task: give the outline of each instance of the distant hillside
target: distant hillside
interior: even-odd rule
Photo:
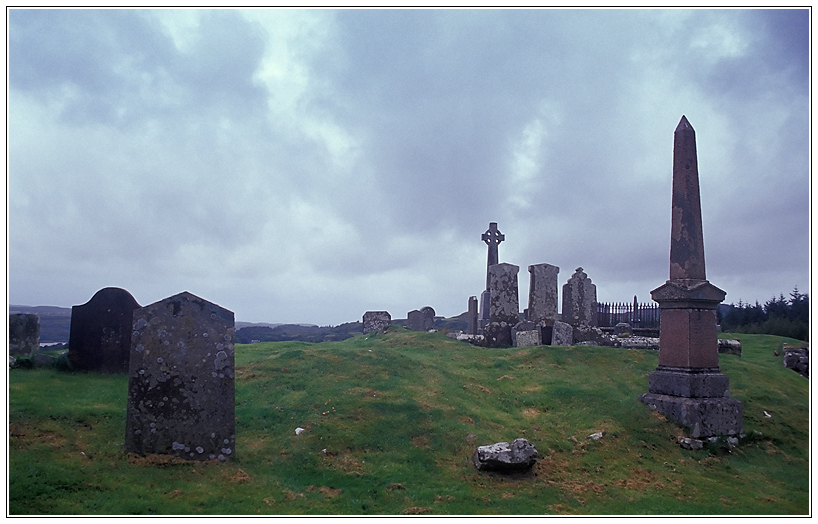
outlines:
[[[333,327],[329,326],[321,327],[315,325],[293,324],[280,324],[273,327],[262,325],[255,325],[241,328],[236,330],[236,342],[246,344],[258,342],[298,341],[315,343],[344,340],[362,333],[362,324],[358,322],[352,322]]]
[[[71,308],[67,308],[51,306],[31,306],[9,305],[9,313],[16,313],[37,314],[40,319],[40,343],[66,343],[69,338],[71,314]]]

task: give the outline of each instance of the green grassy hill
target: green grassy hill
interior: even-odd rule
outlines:
[[[731,394],[744,403],[745,439],[733,450],[721,444],[699,451],[682,450],[675,441],[684,431],[636,400],[647,388],[647,375],[658,364],[656,351],[588,347],[478,348],[433,334],[397,330],[324,344],[288,342],[236,345],[236,460],[226,463],[183,462],[164,456],[135,457],[123,453],[127,377],[12,369],[9,378],[9,510],[11,514],[782,514],[809,513],[809,381],[784,367],[774,352],[785,338],[762,335],[740,335],[744,356],[721,355],[720,366],[731,380]],[[470,462],[475,446],[524,437],[537,447],[541,458],[530,475],[513,479],[478,472]],[[605,434],[600,441],[586,438],[599,430]]]

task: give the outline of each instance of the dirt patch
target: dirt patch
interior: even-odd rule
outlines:
[[[239,483],[249,482],[251,479],[249,475],[241,469],[239,469],[229,478],[230,482]]]
[[[414,446],[421,449],[429,449],[429,438],[421,436],[412,437],[411,441]]]
[[[129,463],[140,466],[159,467],[176,466],[209,463],[219,464],[220,462],[216,460],[210,461],[200,461],[194,462],[170,455],[158,454],[149,454],[144,456],[140,456],[129,452],[128,457]]]
[[[330,454],[326,454],[323,461],[325,465],[331,468],[347,474],[360,475],[364,474],[364,468],[361,462],[350,453],[348,452],[342,452],[336,455]]]
[[[416,515],[425,514],[431,512],[431,508],[427,507],[411,507],[403,510],[401,513],[405,515]]]
[[[15,447],[20,448],[32,444],[44,444],[52,448],[59,448],[65,445],[66,439],[64,436],[52,431],[44,430],[24,424],[9,424],[9,431],[10,443]]]
[[[538,409],[531,407],[522,410],[522,415],[526,418],[534,418],[541,414],[541,413]]]
[[[312,492],[319,492],[323,494],[329,498],[333,498],[337,497],[341,495],[342,491],[341,489],[334,489],[329,487],[323,486],[318,487],[310,485],[307,489],[307,491]]]

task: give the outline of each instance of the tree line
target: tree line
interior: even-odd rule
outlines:
[[[809,298],[807,294],[800,293],[796,286],[787,299],[782,294],[765,302],[762,307],[757,301],[753,304],[745,303],[739,300],[738,304],[730,304],[726,312],[721,315],[720,321],[723,331],[743,333],[769,334],[790,337],[800,340],[809,341]]]

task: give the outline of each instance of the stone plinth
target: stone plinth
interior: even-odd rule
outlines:
[[[109,373],[128,373],[130,359],[133,311],[141,307],[129,292],[120,288],[109,287],[100,290],[85,304],[72,307],[69,341],[68,358],[73,369],[87,371]]]
[[[138,454],[167,454],[194,460],[225,460],[235,457],[234,313],[186,292],[133,311],[125,444],[125,451]]]
[[[489,321],[484,328],[484,333],[489,347],[504,347],[513,345],[511,330],[519,321],[519,304],[517,278],[519,267],[511,264],[503,263],[489,266],[489,274],[490,312]]]

